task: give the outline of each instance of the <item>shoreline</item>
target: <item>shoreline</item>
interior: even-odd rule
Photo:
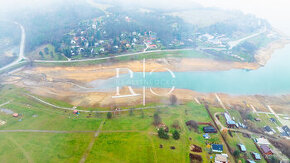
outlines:
[[[14,73],[17,75],[8,75],[4,83],[9,84],[13,84],[26,89],[37,95],[54,98],[68,102],[76,106],[108,106],[113,103],[123,105],[135,105],[141,103],[142,99],[138,97],[134,98],[128,102],[128,99],[111,99],[115,92],[114,91],[106,92],[86,92],[86,93],[73,90],[76,86],[81,86],[86,83],[100,79],[107,79],[116,76],[116,68],[128,67],[135,72],[143,72],[143,61],[130,61],[126,62],[107,64],[100,64],[95,66],[67,67],[40,67],[26,68],[22,71]],[[228,62],[202,58],[165,58],[161,59],[150,59],[146,60],[146,71],[149,72],[156,69],[156,71],[164,71],[164,67],[165,67],[174,71],[218,71],[236,69],[249,69],[253,70],[259,68],[263,65],[256,63]],[[279,96],[275,95],[235,95],[220,93],[216,93],[225,101],[225,105],[228,106],[245,105],[242,101],[248,101],[253,105],[263,111],[266,109],[258,100],[265,99],[272,101],[274,108],[280,108],[288,113],[287,109],[279,104],[284,102],[282,99],[290,99],[290,95],[283,95]],[[204,93],[191,90],[181,89],[177,89],[172,93],[177,96],[180,101],[193,101],[194,98],[201,99],[205,99],[214,105],[218,105],[216,101],[215,93]],[[284,46],[290,42],[287,40],[281,40],[272,43],[265,48],[259,51],[257,55],[264,61],[268,61],[275,50]],[[148,102],[162,101],[168,104],[168,96],[157,97],[153,95],[148,95]],[[167,89],[158,88],[154,88],[154,90],[161,91]],[[121,92],[126,93],[127,88],[123,88]],[[128,73],[128,71],[121,71],[121,73]],[[289,107],[287,103],[285,106]],[[140,93],[140,90],[136,90]]]
[[[266,64],[271,57],[275,50],[283,48],[286,45],[290,43],[290,41],[285,39],[281,39],[271,43],[266,47],[259,50],[255,55],[256,62],[248,63],[250,62],[239,62],[225,61],[217,60],[209,58],[179,58],[173,57],[153,59],[147,59],[146,61],[145,72],[149,72],[153,70],[157,72],[165,71],[164,67],[176,72],[195,71],[223,71],[235,69],[241,69],[254,70],[258,69]],[[80,80],[84,82],[88,82],[100,79],[107,79],[116,76],[116,68],[128,68],[134,72],[143,72],[143,61],[139,60],[132,60],[134,61],[129,61],[114,63],[102,63],[94,65],[86,66],[68,66],[64,67],[60,66],[53,67],[41,66],[36,66],[30,70],[40,72],[46,73],[55,71],[60,72],[66,77],[73,80],[78,76],[79,76],[78,80]],[[84,72],[90,73],[86,75],[81,74]],[[129,72],[122,71],[119,73],[127,73]],[[89,76],[95,76],[93,77],[87,77]],[[53,78],[53,76],[50,77]]]
[[[281,39],[276,41],[275,41],[271,43],[265,47],[259,50],[255,55],[256,62],[261,66],[265,66],[269,60],[270,60],[272,56],[275,51],[276,50],[284,48],[287,44],[290,44],[290,40],[285,39]]]

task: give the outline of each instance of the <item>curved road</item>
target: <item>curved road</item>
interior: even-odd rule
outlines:
[[[16,22],[13,22],[20,27],[21,31],[21,38],[20,47],[19,54],[17,59],[11,63],[5,66],[0,68],[0,72],[1,71],[14,66],[20,63],[21,61],[26,59],[25,55],[24,57],[25,42],[25,38],[26,36],[24,27],[20,24]]]

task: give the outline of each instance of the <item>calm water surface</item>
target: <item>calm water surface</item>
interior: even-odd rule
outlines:
[[[160,88],[170,88],[175,85],[175,88],[188,89],[200,92],[208,93],[213,92],[233,94],[264,94],[262,95],[290,94],[290,45],[285,46],[287,47],[275,51],[271,58],[265,66],[258,69],[250,71],[238,69],[225,71],[215,71],[175,72],[174,73],[176,77],[173,79],[169,72],[162,72],[146,73],[145,81],[142,73],[134,73],[133,79],[130,79],[129,74],[121,75],[119,79],[113,78],[104,81],[97,85],[98,88],[107,89],[112,89],[118,86],[126,86],[131,85],[134,87],[143,87],[141,86]]]

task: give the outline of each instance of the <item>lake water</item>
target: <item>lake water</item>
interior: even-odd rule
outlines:
[[[258,94],[269,95],[290,94],[290,45],[285,46],[287,47],[275,51],[271,58],[265,66],[255,70],[250,71],[238,69],[223,71],[212,71],[178,72],[174,72],[176,78],[172,78],[169,72],[161,72],[147,73],[144,80],[142,72],[134,73],[133,79],[130,79],[129,74],[121,75],[119,79],[113,78],[103,81],[101,85],[98,85],[98,88],[107,89],[113,89],[117,86],[126,86],[141,87],[143,86],[155,88],[169,88],[173,87],[183,89],[188,89],[200,92],[209,93],[213,92],[220,93],[224,93],[242,95],[249,95]]]

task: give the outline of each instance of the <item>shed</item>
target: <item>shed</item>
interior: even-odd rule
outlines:
[[[272,130],[270,126],[265,126],[264,129],[266,132],[272,132]]]
[[[236,126],[236,122],[232,120],[230,120],[226,122],[228,127],[231,128],[237,127]]]
[[[261,160],[261,157],[259,153],[253,152],[251,153],[254,159],[257,160]]]
[[[223,152],[223,145],[219,144],[212,144],[211,147],[213,152],[218,152],[219,153]]]
[[[206,139],[209,139],[210,137],[208,133],[207,133],[202,136]]]
[[[242,144],[238,144],[239,148],[240,148],[241,152],[246,152],[246,147]]]
[[[207,126],[203,128],[203,131],[206,133],[217,133],[217,130],[213,127],[211,126]]]
[[[288,125],[284,126],[281,128],[285,131],[284,135],[286,136],[290,136],[290,130],[288,126],[286,126]]]
[[[269,120],[274,123],[276,123],[278,121],[274,118],[270,118]]]
[[[255,118],[255,121],[261,121],[261,119],[259,118]]]
[[[13,113],[12,116],[14,117],[18,117],[20,115],[17,113]]]
[[[281,128],[286,132],[290,132],[290,130],[288,126],[286,125]]]

